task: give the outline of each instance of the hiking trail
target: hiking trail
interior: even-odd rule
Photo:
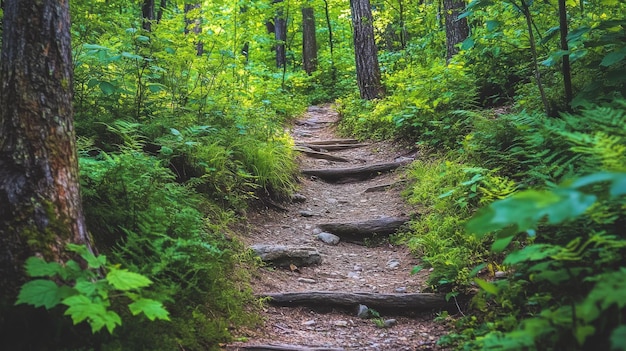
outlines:
[[[289,204],[274,204],[250,214],[248,230],[240,235],[241,240],[256,251],[268,265],[253,274],[252,286],[256,294],[269,297],[262,315],[266,323],[258,329],[239,332],[246,342],[235,342],[225,346],[225,350],[290,351],[381,350],[426,350],[441,349],[434,344],[445,331],[445,325],[434,322],[435,312],[450,305],[440,294],[425,294],[427,270],[411,275],[411,269],[420,262],[405,247],[395,245],[386,240],[393,232],[404,227],[409,218],[418,212],[418,208],[410,208],[401,198],[404,180],[401,172],[393,171],[410,163],[417,156],[415,151],[387,141],[365,143],[337,137],[335,130],[340,115],[330,105],[310,106],[306,113],[296,121],[290,132],[295,141],[301,175],[298,193]]]

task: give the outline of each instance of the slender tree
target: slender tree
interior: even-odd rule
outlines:
[[[303,7],[301,11],[303,20],[302,25],[303,46],[302,50],[303,58],[303,65],[304,69],[309,75],[316,70],[317,64],[317,46],[316,37],[315,20],[314,9],[311,7]]]
[[[196,3],[192,4],[184,4],[185,22],[186,26],[184,31],[186,35],[190,33],[190,27],[194,34],[199,35],[201,32],[201,17],[194,15],[189,14],[194,10],[198,10],[202,7],[200,3]],[[201,56],[204,52],[204,44],[200,39],[196,43],[196,50],[197,56]]]
[[[283,4],[279,4],[275,15],[274,24],[274,31],[276,43],[275,49],[276,55],[276,67],[286,67],[286,52],[287,30],[287,25],[286,16],[283,9]],[[284,0],[275,0],[274,3],[282,3]]]
[[[465,0],[443,0],[445,19],[446,43],[446,56],[449,61],[459,51],[458,44],[464,41],[469,35],[469,27],[466,18],[458,18],[459,14],[462,12],[466,5]]]
[[[151,31],[151,28],[152,22],[155,18],[155,0],[143,0],[142,5],[142,25],[143,29],[147,31]]]
[[[561,50],[565,52],[569,50],[567,38],[568,30],[567,15],[566,0],[559,0],[559,9],[560,31],[560,38]],[[568,107],[572,100],[573,94],[572,90],[571,73],[569,54],[564,54],[562,60],[563,58],[562,67],[562,71],[564,86],[566,105],[567,103]]]
[[[79,192],[78,169],[72,106],[73,68],[71,57],[69,5],[67,0],[5,0],[0,73],[0,203],[0,317],[0,329],[3,333],[16,326],[10,325],[9,308],[15,300],[18,289],[25,281],[23,265],[27,257],[37,255],[49,260],[63,261],[70,257],[64,249],[67,243],[81,243],[91,247],[86,229]]]
[[[357,80],[361,98],[369,100],[381,97],[384,93],[381,81],[381,76],[379,64],[377,56],[377,50],[374,35],[373,21],[370,0],[350,0],[351,10],[353,25],[353,38],[355,53]]]

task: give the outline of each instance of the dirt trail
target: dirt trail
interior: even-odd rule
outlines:
[[[322,223],[370,220],[386,216],[407,217],[418,210],[406,205],[400,197],[401,186],[391,187],[383,191],[366,192],[370,187],[401,182],[401,172],[382,173],[368,180],[342,183],[330,183],[313,176],[302,176],[299,192],[306,201],[289,203],[284,210],[270,208],[249,215],[250,229],[240,237],[249,246],[258,244],[306,246],[317,249],[322,257],[322,264],[295,268],[262,268],[252,282],[256,293],[327,291],[409,294],[423,292],[427,272],[423,271],[415,275],[410,274],[411,268],[420,263],[405,248],[385,242],[375,246],[365,246],[341,241],[336,247],[318,240],[316,226]],[[427,312],[408,317],[386,314],[381,316],[383,320],[396,319],[396,324],[387,328],[378,328],[373,320],[357,317],[357,311],[327,310],[321,313],[320,308],[298,307],[279,307],[268,305],[264,311],[265,325],[257,330],[244,332],[247,341],[228,345],[227,350],[435,350],[435,342],[443,332],[443,326],[433,322],[434,313]],[[386,162],[405,161],[416,156],[409,151],[386,141],[346,150],[333,151],[332,155],[347,158],[349,162],[338,162],[312,158],[302,154],[298,158],[301,169],[339,168],[353,167]],[[295,124],[291,131],[296,142],[338,139],[334,131],[339,115],[328,105],[311,107]]]

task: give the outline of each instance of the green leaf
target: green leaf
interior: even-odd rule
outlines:
[[[482,279],[478,278],[474,278],[474,280],[479,286],[480,287],[487,292],[494,295],[498,294],[499,290],[500,289],[493,284]]]
[[[131,272],[125,269],[113,269],[109,271],[105,279],[115,288],[122,291],[134,289],[148,286],[152,283],[150,279],[142,275],[137,273]]]
[[[62,268],[60,264],[56,262],[47,262],[41,258],[32,256],[28,258],[25,264],[25,268],[28,275],[32,277],[51,277],[61,272]]]
[[[423,266],[419,265],[418,265],[416,266],[415,266],[411,269],[410,274],[416,274],[422,270],[423,270]]]
[[[578,344],[582,346],[585,342],[588,336],[592,335],[595,333],[595,329],[593,326],[587,325],[583,325],[585,326],[577,326],[575,329],[574,333]]]
[[[113,94],[116,90],[116,88],[113,84],[109,83],[111,82],[101,81],[99,85],[99,86],[101,90],[105,95],[109,95]]]
[[[15,304],[29,304],[35,307],[39,307],[43,306],[47,309],[51,309],[60,303],[63,295],[64,291],[59,289],[59,286],[54,282],[49,280],[37,279],[26,283],[22,286],[18,295],[18,298]]]
[[[152,321],[156,319],[169,320],[168,311],[164,308],[162,303],[158,301],[146,298],[142,298],[134,302],[129,305],[129,309],[133,315],[137,315],[141,313],[144,313],[148,319]]]
[[[116,325],[121,325],[121,319],[118,314],[112,311],[107,311],[105,305],[102,303],[95,303],[85,296],[81,295],[76,295],[63,300],[63,303],[69,307],[64,314],[71,316],[73,323],[77,324],[83,321],[87,320],[91,327],[94,333],[106,326],[108,330],[111,334]]]
[[[504,259],[503,263],[508,265],[512,265],[524,262],[541,260],[549,257],[559,252],[560,251],[559,247],[547,244],[532,244],[520,250],[511,253]]]
[[[620,325],[611,332],[610,340],[611,342],[611,351],[626,351],[626,325]]]
[[[496,239],[492,245],[492,250],[495,252],[502,252],[510,243],[514,237],[515,236],[507,236],[505,237]]]
[[[624,47],[619,50],[610,53],[606,55],[603,59],[601,63],[601,66],[608,67],[620,62],[626,58],[626,47]]]

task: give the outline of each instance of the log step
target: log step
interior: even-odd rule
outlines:
[[[324,159],[337,162],[349,162],[349,160],[345,158],[333,155],[323,152],[316,151],[310,148],[305,147],[301,146],[296,146],[295,145],[294,150],[301,152],[310,157],[320,159]]]
[[[337,235],[344,241],[360,244],[364,243],[365,239],[373,237],[377,235],[389,235],[394,233],[410,220],[408,217],[381,217],[381,218],[355,222],[337,223],[328,223],[318,224],[317,226],[321,231],[331,233]]]
[[[335,181],[348,178],[365,179],[378,175],[379,173],[391,171],[409,163],[403,160],[402,162],[398,162],[382,163],[362,166],[349,168],[337,168],[315,169],[305,169],[301,170],[301,173],[311,176],[315,176],[328,181]]]
[[[306,144],[319,145],[340,144],[358,144],[359,142],[358,140],[354,139],[332,139],[328,140],[322,140],[300,141],[295,141],[296,144]]]
[[[279,267],[290,267],[292,264],[299,267],[321,264],[322,260],[320,253],[315,248],[310,247],[279,245],[272,245],[258,244],[251,246],[251,249],[260,257],[262,261]]]
[[[256,351],[343,351],[346,349],[340,348],[331,348],[325,347],[305,346],[295,345],[281,344],[265,344],[261,345],[247,345],[237,347],[241,350]]]
[[[306,147],[312,149],[316,151],[323,151],[321,150],[331,151],[351,149],[364,147],[370,144],[320,144],[300,143],[295,144],[298,146]]]
[[[381,293],[359,292],[317,291],[309,291],[305,292],[293,292],[271,293],[260,294],[259,297],[267,298],[269,303],[275,305],[285,307],[304,306],[315,309],[320,309],[337,308],[356,312],[359,305],[364,305],[381,313],[396,315],[414,315],[420,312],[439,310],[453,310],[457,309],[455,300],[446,301],[445,294],[423,293]]]

